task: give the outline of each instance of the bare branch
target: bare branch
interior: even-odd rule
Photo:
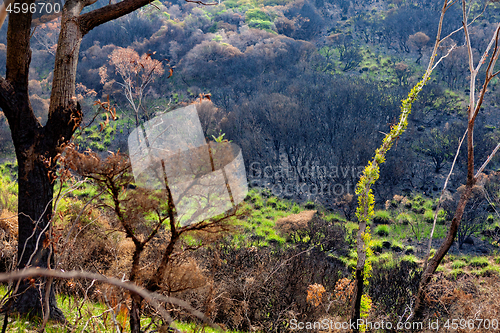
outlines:
[[[204,314],[192,307],[186,302],[176,298],[162,295],[157,293],[150,292],[130,282],[125,282],[119,279],[111,277],[107,277],[94,273],[83,271],[72,271],[66,272],[62,271],[38,268],[28,268],[28,269],[6,273],[0,273],[0,282],[11,282],[33,277],[45,277],[63,279],[67,280],[72,279],[79,279],[94,280],[118,287],[140,296],[152,305],[170,325],[173,325],[173,320],[165,309],[157,301],[173,304],[181,307],[188,311],[194,316],[201,320],[206,324],[217,329],[216,325],[212,324]]]
[[[468,130],[466,129],[465,133],[460,141],[451,167],[447,177],[444,184],[439,200],[434,217],[433,226],[429,238],[428,247],[425,260],[424,265],[423,271],[425,271],[427,267],[428,262],[432,245],[432,241],[435,228],[439,211],[445,191],[447,187],[448,182],[451,176],[464,140],[466,138]]]
[[[220,3],[220,1],[218,2],[207,3],[200,0],[185,0],[186,2],[199,4],[201,5],[208,6],[219,5]]]
[[[94,28],[102,24],[120,17],[130,13],[154,1],[152,0],[125,0],[119,2],[115,4],[110,4],[95,10],[89,12],[79,16],[77,20],[82,35],[84,35]]]
[[[476,179],[479,175],[485,168],[491,160],[495,155],[500,148],[500,143],[498,143],[494,150],[492,152],[488,157],[486,161],[483,164],[478,170],[475,176]]]

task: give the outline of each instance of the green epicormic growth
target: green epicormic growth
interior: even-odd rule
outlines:
[[[363,270],[363,285],[368,287],[369,283],[368,280],[371,274],[371,257],[373,253],[370,248],[370,230],[366,226],[371,220],[374,214],[374,196],[371,187],[379,177],[380,166],[385,160],[385,156],[394,143],[405,130],[408,124],[407,119],[411,112],[411,107],[416,98],[429,78],[429,72],[427,71],[422,80],[415,85],[408,95],[408,97],[402,101],[401,111],[398,123],[391,126],[391,130],[385,137],[381,146],[375,151],[375,155],[365,168],[356,188],[356,193],[358,196],[358,205],[356,213],[360,226],[361,237],[358,237],[358,253],[358,262],[356,270]]]

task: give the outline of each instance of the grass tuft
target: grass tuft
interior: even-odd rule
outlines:
[[[388,236],[390,231],[390,227],[387,225],[381,224],[383,225],[378,225],[375,229],[375,233],[379,236],[384,237]]]
[[[487,267],[489,266],[489,262],[488,258],[484,257],[475,257],[470,260],[470,266],[477,268],[482,268]]]

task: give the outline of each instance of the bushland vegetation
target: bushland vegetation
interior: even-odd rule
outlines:
[[[83,112],[83,125],[76,129],[73,153],[66,152],[67,170],[60,163],[56,172],[55,211],[46,245],[53,247],[54,269],[66,271],[79,270],[132,282],[158,294],[185,301],[167,303],[161,307],[95,279],[56,279],[53,287],[68,321],[60,323],[31,318],[31,322],[8,311],[8,297],[16,285],[11,282],[1,291],[6,330],[57,330],[122,331],[127,330],[166,331],[168,326],[194,332],[209,323],[233,331],[283,332],[290,329],[290,321],[345,321],[355,289],[352,273],[357,261],[354,183],[381,140],[397,121],[400,102],[419,79],[430,52],[441,8],[436,1],[302,1],[286,0],[244,1],[228,0],[211,7],[183,1],[169,2],[158,1],[87,34],[82,42],[77,75],[77,99]],[[467,169],[466,154],[459,155],[441,206],[436,199],[467,124],[463,117],[468,101],[467,47],[459,45],[436,66],[433,76],[414,102],[406,134],[396,142],[373,188],[376,202],[369,243],[374,254],[368,288],[360,303],[363,317],[374,322],[384,318],[396,323],[411,315],[426,253],[425,239],[430,237],[433,249],[440,246],[460,198]],[[127,137],[134,128],[153,117],[195,100],[204,132],[209,139],[232,141],[242,147],[250,185],[254,187],[235,215],[205,222],[180,232],[168,213],[168,200],[162,192],[150,193],[137,188],[127,173]],[[469,317],[498,318],[499,246],[500,237],[498,156],[490,163],[464,212],[456,241],[429,283],[424,320]],[[11,272],[17,265],[17,166],[6,118],[0,118],[1,175],[0,182],[0,272]],[[54,61],[60,18],[40,25],[33,31],[29,89],[31,104],[40,123],[47,123]],[[485,160],[500,139],[498,79],[492,80],[475,127],[477,160]],[[472,1],[469,12],[480,15],[471,31],[474,38],[471,50],[475,57],[485,51],[498,19],[499,2],[491,2],[483,13],[483,4]],[[443,27],[443,36],[454,30],[462,19],[460,10],[452,6]],[[0,30],[0,63],[5,63],[6,26]],[[438,51],[440,57],[461,38],[452,37]],[[89,11],[108,3],[98,0]]]

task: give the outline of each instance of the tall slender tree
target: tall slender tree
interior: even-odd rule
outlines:
[[[75,96],[75,84],[80,45],[84,36],[92,29],[106,22],[116,19],[152,2],[152,0],[125,0],[83,13],[84,8],[95,3],[98,0],[67,0],[62,9],[61,25],[55,58],[55,62],[48,119],[43,126],[35,116],[28,93],[29,71],[31,59],[32,13],[14,12],[9,13],[7,39],[6,77],[0,77],[0,105],[9,123],[19,169],[18,174],[19,195],[18,200],[18,232],[18,269],[30,266],[50,267],[52,250],[47,233],[50,229],[52,214],[52,203],[54,192],[54,185],[51,173],[55,159],[61,147],[69,141],[82,120],[82,112]],[[12,304],[13,308],[22,313],[41,313],[47,299],[51,318],[60,320],[64,319],[62,312],[58,309],[53,291],[47,292],[49,284],[41,281],[22,282]],[[35,0],[15,0],[21,4],[33,5]],[[5,5],[0,13],[0,22],[5,18]],[[5,1],[6,6],[15,1]]]

